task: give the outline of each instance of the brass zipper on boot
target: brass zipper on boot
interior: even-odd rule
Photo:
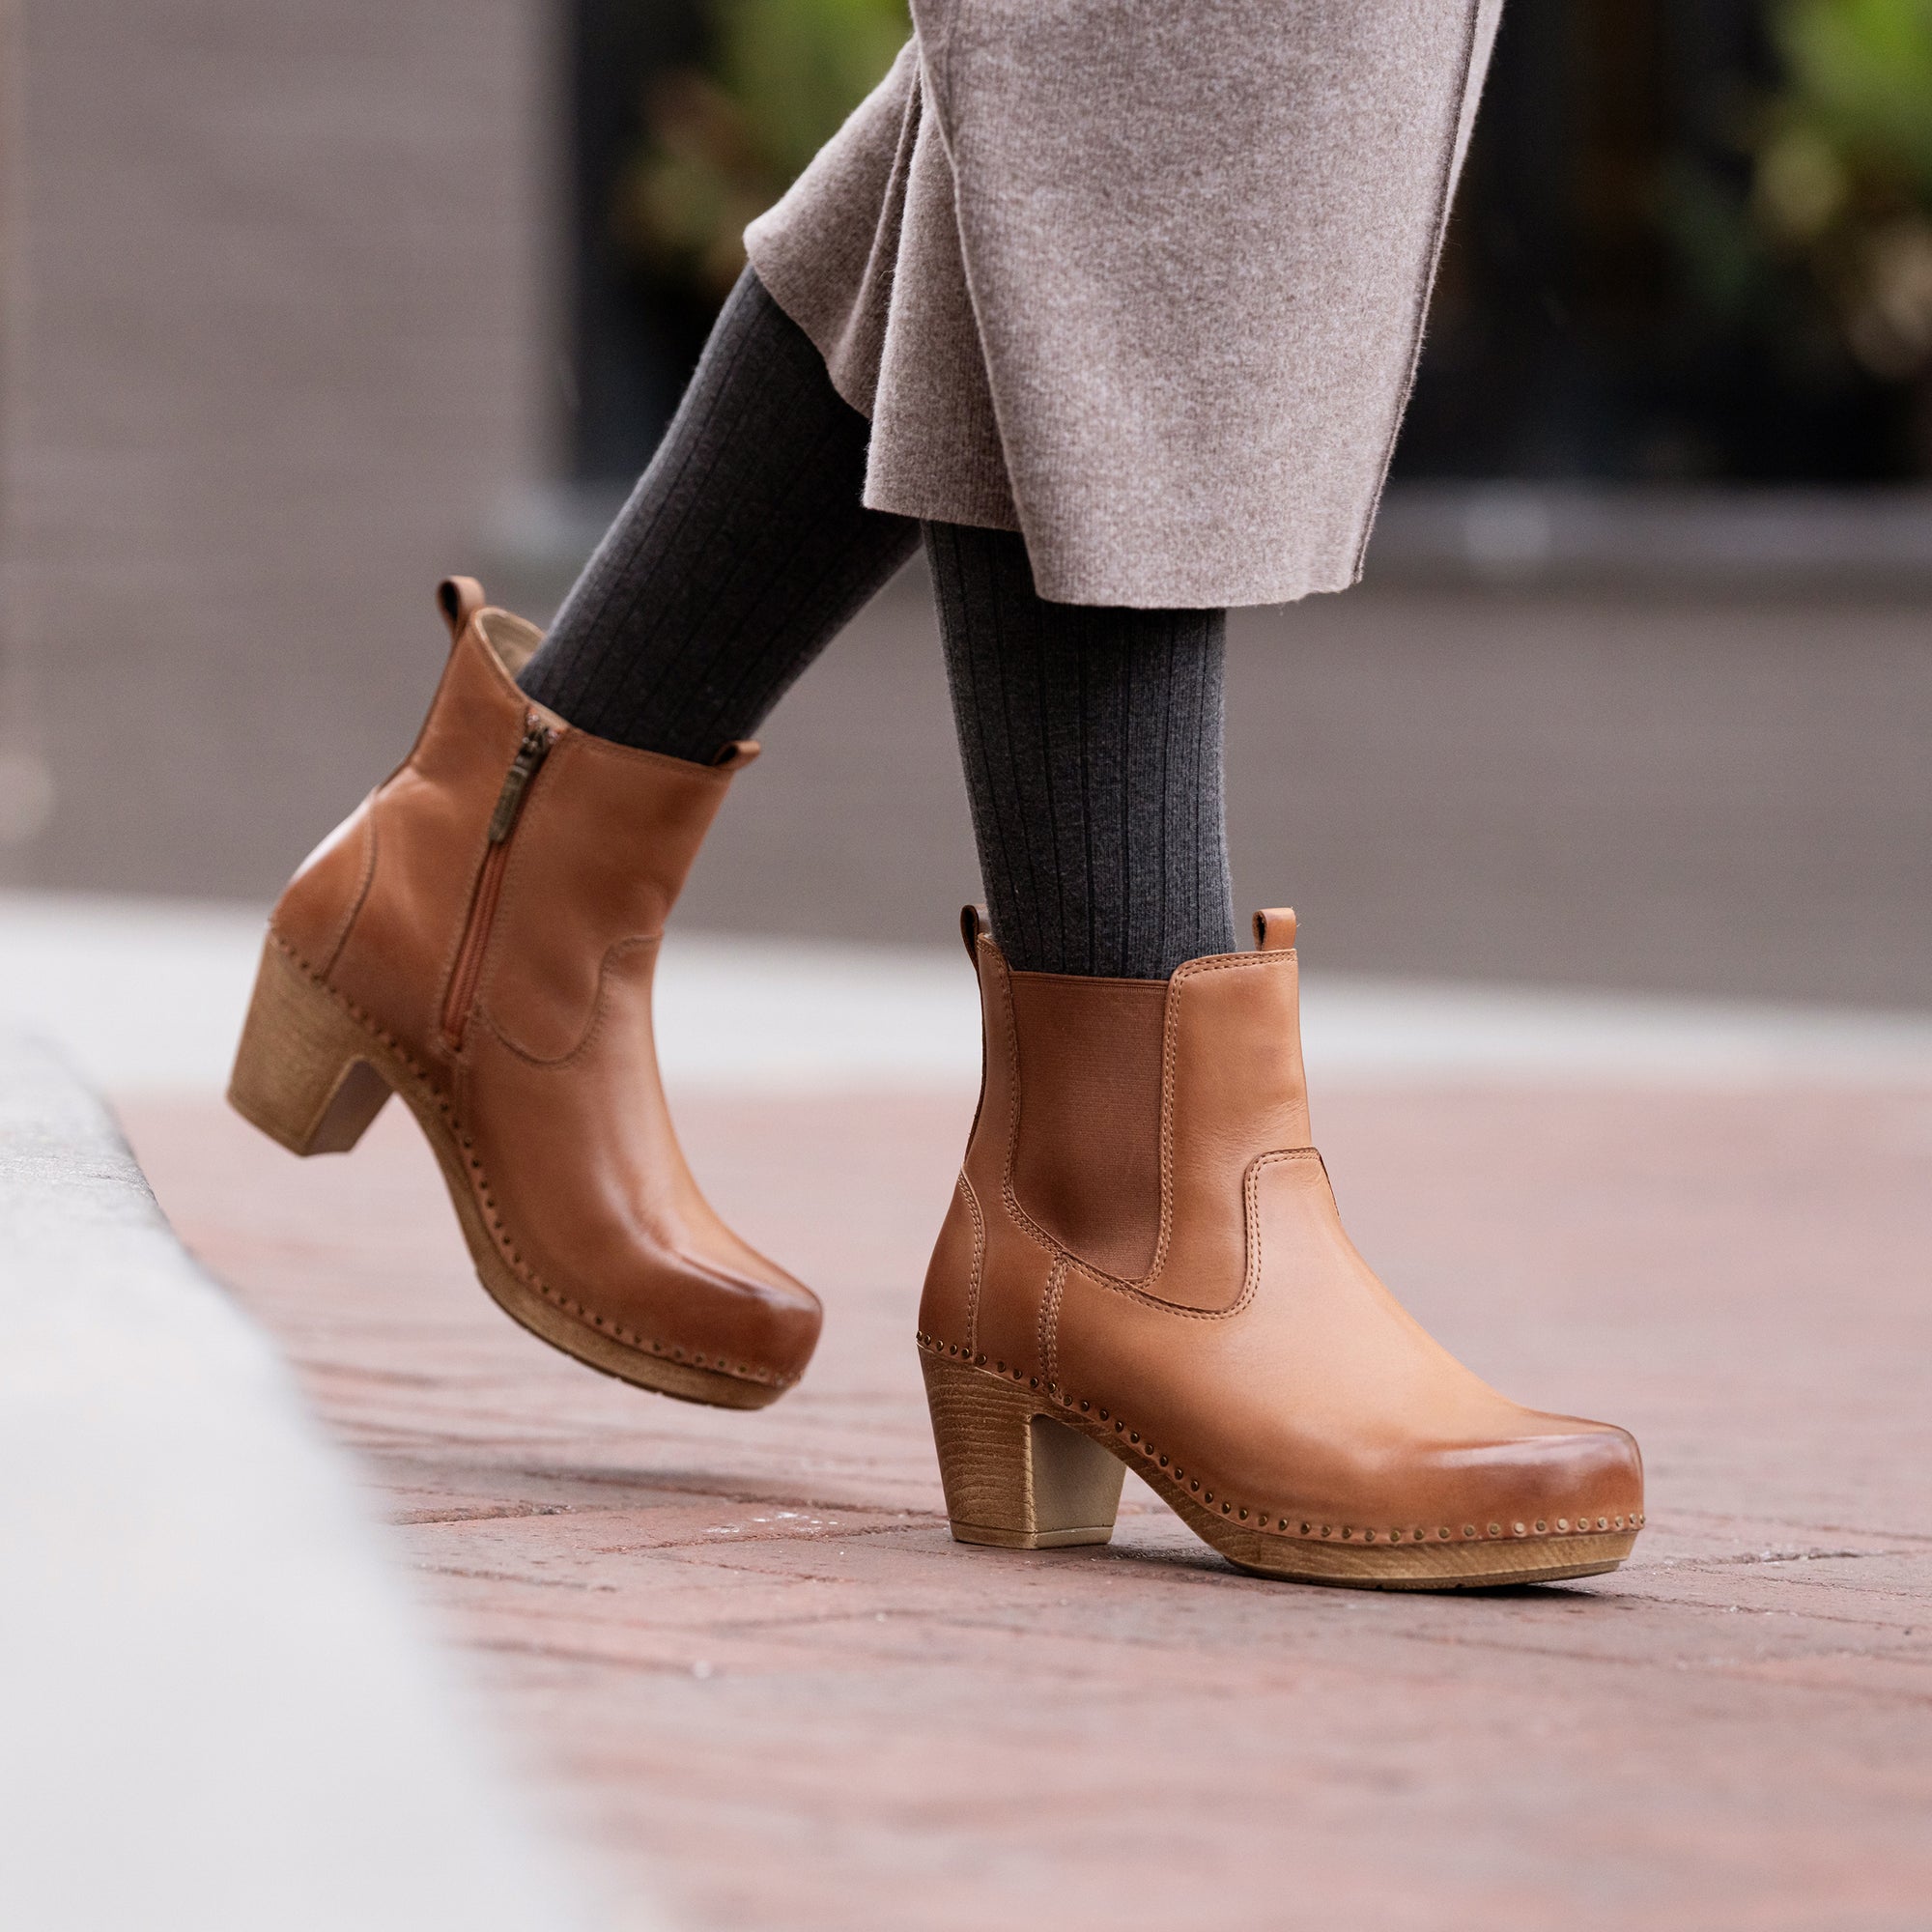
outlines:
[[[442,1014],[442,1034],[452,1050],[461,1046],[495,916],[512,837],[530,785],[553,746],[554,733],[535,713],[528,714],[521,745],[504,777],[489,825],[486,856],[478,876]]]

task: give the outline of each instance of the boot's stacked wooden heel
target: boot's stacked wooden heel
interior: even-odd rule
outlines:
[[[1022,1385],[980,1369],[922,1354],[922,1366],[952,1534],[958,1541],[1020,1548],[1042,1548],[1106,1543],[1113,1532],[1125,1468],[1111,1454],[1047,1411],[1055,1406]]]
[[[1011,973],[970,908],[966,940],[980,971],[985,1036],[982,1097],[957,1189],[927,1275],[918,1337],[949,1513],[956,1539],[1033,1548],[1108,1539],[1124,1465],[1135,1469],[1205,1541],[1245,1570],[1296,1580],[1398,1589],[1463,1588],[1583,1577],[1617,1567],[1643,1524],[1642,1471],[1634,1441],[1611,1426],[1519,1407],[1462,1367],[1401,1309],[1350,1243],[1309,1132],[1299,1043],[1293,914],[1258,915],[1258,952],[1193,960],[1165,982]]]
[[[393,1089],[377,1067],[368,1032],[272,939],[266,943],[228,1091],[229,1102],[248,1121],[295,1153],[304,1156],[351,1151],[390,1097]]]

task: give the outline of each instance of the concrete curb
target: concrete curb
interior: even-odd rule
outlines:
[[[183,1252],[106,1113],[46,1049],[0,1034],[0,1888],[7,1922],[27,1932],[412,1932],[580,1927],[574,1886],[520,1811],[355,1500],[353,1475],[309,1421],[273,1349]]]

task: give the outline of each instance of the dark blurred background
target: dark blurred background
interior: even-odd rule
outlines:
[[[1932,9],[1916,0],[1543,0],[1507,9],[1432,320],[1428,354],[1398,465],[1399,477],[1871,483],[1924,475],[1932,450]],[[792,177],[896,50],[905,23],[900,0],[724,0],[703,13],[680,0],[572,0],[579,412],[574,473],[602,481],[629,477],[648,454],[721,294],[742,264],[738,232]]]
[[[1234,628],[1231,819],[1243,895],[1301,900],[1322,963],[1396,972],[1932,1004],[1932,0],[1515,0],[1506,15],[1368,585],[1347,597],[1239,616]],[[405,747],[440,661],[429,584],[459,567],[543,617],[653,443],[741,256],[736,240],[889,62],[906,28],[895,0],[15,0],[7,23],[3,613],[0,635],[0,879],[43,885],[260,896]],[[881,599],[770,722],[771,756],[735,799],[687,907],[696,923],[897,940],[937,938],[974,876],[923,586],[911,575]]]

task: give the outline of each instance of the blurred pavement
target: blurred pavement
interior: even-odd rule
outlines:
[[[663,1881],[684,1924],[728,1932],[977,1932],[1048,1917],[1066,1932],[1197,1932],[1286,1924],[1421,1932],[1709,1932],[1716,1926],[1919,1932],[1932,1888],[1932,1521],[1928,1521],[1932,1088],[1348,1087],[1316,1065],[1314,1119],[1352,1233],[1414,1312],[1481,1372],[1521,1398],[1628,1423],[1645,1448],[1650,1526],[1623,1572],[1563,1587],[1435,1599],[1302,1588],[1242,1577],[1202,1547],[1129,1475],[1119,1534],[1106,1549],[1027,1554],[955,1547],[947,1536],[911,1338],[919,1285],[971,1115],[971,1093],[683,1094],[678,1122],[701,1181],[735,1226],[819,1289],[829,1311],[820,1355],[800,1390],[752,1417],[674,1405],[582,1372],[504,1321],[474,1284],[429,1153],[398,1108],[347,1158],[297,1163],[212,1101],[135,1099],[123,1110],[162,1202],[187,1241],[283,1343],[318,1412],[357,1453],[390,1537],[563,1809],[640,1890]]]

